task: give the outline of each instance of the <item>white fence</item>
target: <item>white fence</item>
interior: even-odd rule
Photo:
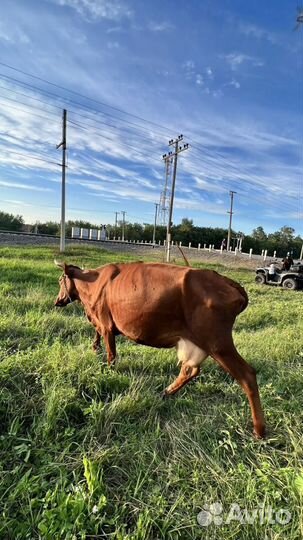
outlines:
[[[189,249],[192,251],[206,251],[216,253],[220,253],[221,255],[229,253],[230,255],[237,256],[246,257],[250,259],[257,258],[265,261],[272,258],[276,258],[276,252],[270,255],[267,250],[262,250],[261,254],[255,253],[254,255],[252,249],[247,253],[243,252],[242,249],[236,248],[228,252],[221,247],[221,249],[215,249],[214,245],[210,244],[208,245],[204,243],[203,248],[199,242],[198,247],[193,247],[189,241],[188,247],[181,242],[171,241],[172,246],[176,246],[178,245],[184,249]],[[122,242],[126,244],[145,244],[151,245],[153,241],[127,240],[122,240],[120,237],[108,239],[106,228],[98,229],[89,229],[74,227],[72,227],[72,239],[84,239],[98,241]],[[165,239],[162,244],[160,240],[153,245],[155,246],[163,246],[167,245]]]

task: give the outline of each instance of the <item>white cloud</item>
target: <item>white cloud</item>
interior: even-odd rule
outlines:
[[[197,75],[196,73],[196,83],[199,87],[200,86],[204,84],[204,80],[202,75],[198,73]]]
[[[132,13],[125,1],[113,0],[51,0],[60,6],[73,8],[82,16],[89,19],[98,19],[119,20],[124,17],[130,17]]]
[[[222,57],[230,66],[233,71],[235,71],[245,62],[249,63],[255,67],[262,67],[264,64],[264,62],[254,57],[241,53],[231,53],[227,55],[221,55],[221,59]]]
[[[257,39],[264,39],[268,41],[273,44],[276,44],[278,41],[277,35],[262,28],[252,24],[241,23],[240,22],[239,27],[240,32],[247,36],[251,36]]]
[[[20,206],[25,207],[23,206],[29,207],[33,206],[32,205],[23,201],[11,199],[4,199],[3,201],[6,203],[10,204],[14,206]]]
[[[174,25],[168,21],[164,21],[160,22],[151,21],[148,26],[149,30],[153,31],[154,32],[165,32],[174,29]]]
[[[107,44],[108,49],[118,49],[120,46],[118,42],[116,41],[109,41]]]
[[[219,116],[202,112],[191,116],[187,110],[177,116],[185,133],[192,134],[193,147],[181,154],[178,166],[176,208],[197,211],[201,208],[201,200],[216,196],[222,200],[230,188],[240,185],[243,192],[242,200],[249,200],[254,193],[264,202],[268,196],[269,204],[276,207],[296,204],[301,179],[299,168],[289,164],[283,157],[285,153],[299,153],[297,138],[281,134],[272,126],[268,127],[253,120],[247,121],[236,115],[232,123]],[[88,124],[85,130],[68,123],[69,166],[67,173],[70,193],[87,190],[83,199],[89,194],[91,199],[98,195],[102,207],[102,197],[112,209],[110,202],[130,202],[135,201],[149,204],[158,201],[164,180],[162,156],[166,139],[145,127],[142,138],[142,131],[119,122],[106,122],[114,126],[97,123],[103,120],[101,115],[80,108],[74,113],[69,112],[68,119]],[[59,110],[57,118],[50,116],[46,122],[34,116],[35,111],[23,105],[21,110],[3,109],[0,114],[2,144],[7,148],[0,155],[0,162],[5,178],[5,187],[10,187],[21,190],[31,189],[19,173],[32,174],[37,183],[37,171],[42,180],[60,180],[60,169],[56,165],[36,161],[31,157],[40,152],[46,154],[45,159],[60,161],[60,153],[55,151],[54,147],[61,137],[61,114]],[[220,216],[222,208],[211,202],[204,206],[204,211]],[[10,183],[4,173],[18,168],[15,182]],[[44,110],[46,114],[55,110],[45,103]],[[237,88],[237,80],[232,78],[229,84]],[[200,147],[200,154],[195,153],[195,140]],[[190,60],[187,65],[195,69],[195,63]],[[14,151],[26,154],[20,158]],[[77,117],[77,113],[85,115],[85,119]],[[10,200],[15,202],[14,195],[10,195]],[[159,121],[166,123],[166,117]],[[37,191],[42,190],[39,183]],[[34,210],[35,217],[39,209]],[[285,184],[288,188],[285,195]],[[84,208],[83,215],[88,212]]]
[[[4,26],[3,22],[1,23],[0,24],[0,41],[3,41],[9,44],[13,44],[18,43],[25,45],[26,45],[30,43],[30,39],[29,37],[22,29],[15,26],[12,27]]]
[[[195,68],[195,62],[192,60],[187,60],[187,61],[183,63],[183,68],[185,68],[187,70],[194,70]]]
[[[224,86],[232,86],[236,88],[237,89],[239,89],[241,85],[240,84],[237,80],[233,78],[232,80],[224,84]]]
[[[0,186],[5,187],[17,189],[29,190],[36,191],[45,192],[49,192],[53,191],[51,188],[35,186],[33,186],[26,184],[0,180]]]

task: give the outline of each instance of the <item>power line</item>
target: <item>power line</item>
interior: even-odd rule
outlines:
[[[23,143],[21,148],[23,148],[27,149],[25,145],[24,144],[24,138],[21,138],[14,135],[11,135],[9,131],[5,132],[0,132],[0,143],[4,144],[4,142],[6,142],[8,150],[10,148],[9,144],[13,145],[13,148],[18,148],[22,145],[18,143]],[[48,158],[53,156],[49,156],[49,152],[45,152],[39,148],[39,156],[44,156]],[[38,143],[36,142],[41,143],[41,139],[31,139],[27,138],[25,142],[31,141],[37,144]],[[5,136],[9,137],[15,140],[11,141],[4,141],[1,140],[1,136]],[[43,145],[52,144],[49,142],[45,142],[44,140]],[[56,149],[52,148],[53,152]]]
[[[0,102],[0,105],[4,105],[7,108],[13,109],[18,111],[23,112],[29,113],[29,111],[28,111],[23,108],[13,106],[6,103]],[[35,113],[31,113],[32,115],[33,116],[44,119],[45,120],[46,118],[49,119],[49,117],[45,115],[42,115],[44,116]],[[8,97],[0,96],[5,98],[6,99],[12,101],[17,101],[10,98],[6,98]],[[20,104],[27,106],[25,107],[35,108],[28,105],[22,103]],[[21,103],[20,102],[16,102],[19,103]],[[55,123],[54,120],[53,122]],[[40,110],[39,108],[38,110]],[[59,118],[58,116],[57,118]],[[50,120],[52,120],[51,118]]]
[[[1,88],[12,91],[16,94],[42,103],[49,106],[62,110],[62,108],[57,105],[51,104],[44,100],[34,97],[29,94],[24,94],[26,93],[16,91],[15,89],[11,90],[6,86],[0,85],[0,89]],[[113,124],[110,124],[101,120],[96,120],[80,113],[77,111],[71,111],[70,112],[75,115],[84,118],[93,122],[97,122],[108,127],[119,130],[124,129],[123,127],[120,127]],[[7,99],[19,103],[26,106],[26,107],[30,107],[34,108],[33,105],[21,102],[12,98],[8,98],[7,96],[1,96]],[[146,129],[138,126],[142,133],[146,133]],[[81,124],[94,128],[95,126],[91,124]],[[150,143],[152,141],[146,137],[145,138],[146,141]],[[101,111],[99,111],[99,114],[106,114]],[[49,110],[49,114],[56,115],[50,111]],[[144,138],[141,134],[141,139],[144,139]],[[63,99],[59,95],[59,99]],[[42,90],[37,88],[40,92]],[[137,125],[136,123],[131,125]],[[30,87],[33,88],[31,84]],[[13,80],[17,81],[16,79]]]
[[[71,113],[75,115],[97,123],[99,125],[101,124],[114,129],[117,130],[126,130],[126,126],[118,126],[113,124],[109,124],[109,123],[102,120],[91,118],[86,115],[81,114],[77,112],[71,111]],[[140,134],[140,139],[145,140],[149,143],[153,142],[151,138],[144,137],[144,135]],[[82,122],[81,120],[81,125],[84,126],[91,128],[95,128],[95,125],[90,124]],[[140,132],[146,134],[146,130],[143,129],[139,127],[137,130],[136,134]],[[101,111],[100,114],[104,114]],[[153,134],[155,133],[153,132],[149,132]]]
[[[64,97],[36,86],[25,82],[10,76],[2,74],[0,74],[0,78],[4,78],[5,79],[10,80],[21,85],[32,89],[46,95],[53,97],[60,100],[65,104],[70,103],[79,107],[83,109],[83,108],[96,113],[105,115],[117,120],[117,119],[130,125],[141,128],[143,127],[135,123],[130,121],[123,118],[120,118],[104,111],[101,111],[86,104],[81,103],[71,99],[67,97]],[[145,123],[150,123],[148,120],[144,120]],[[133,116],[129,113],[124,113],[128,115]],[[49,83],[52,84],[56,86],[54,83]]]
[[[255,185],[259,185],[259,186],[264,188],[264,178],[263,178],[257,174],[251,175],[253,174],[249,174],[244,168],[245,173],[246,181],[251,182]],[[238,176],[237,181],[243,180],[243,172],[241,175],[241,169],[238,169],[233,163],[226,160],[222,157],[221,156],[221,160],[226,162],[229,167],[233,168],[236,172]],[[218,166],[211,164],[212,168],[218,171],[222,174],[222,170],[226,175],[226,171],[222,168]],[[270,186],[276,187],[280,188],[279,184],[277,184],[271,181]],[[219,182],[228,182],[228,180],[224,180],[222,177]],[[212,155],[209,152],[208,150],[208,155]],[[197,148],[194,147],[196,151],[197,153]],[[207,149],[205,149],[206,154],[207,153]],[[216,153],[220,156],[217,152],[213,152]],[[255,181],[258,180],[258,183]]]
[[[33,96],[28,93],[24,93],[8,87],[9,86],[0,85],[0,89],[1,88],[8,91],[9,92],[14,92],[14,94],[20,95],[23,97],[25,97],[32,100],[37,101],[45,105],[55,108],[59,110],[62,110],[62,107],[56,105],[48,102],[39,98]],[[0,77],[1,79],[1,74]]]
[[[10,154],[19,155],[19,156],[26,157],[32,159],[38,160],[49,164],[53,164],[57,166],[60,165],[57,163],[52,161],[46,160],[42,158],[28,154],[17,152],[13,151],[9,149],[5,149],[9,155]],[[23,166],[21,163],[19,166]],[[0,143],[0,144],[4,144],[2,143]]]
[[[107,107],[111,109],[126,115],[130,116],[146,123],[148,123],[164,130],[167,132],[171,131],[171,128],[166,127],[149,120],[147,120],[137,115],[135,115],[124,110],[107,104],[107,103],[95,99],[75,91],[42,78],[14,67],[6,63],[0,62],[0,65],[29,77],[40,81],[46,84],[52,85],[57,88],[68,92],[98,104],[104,107]]]
[[[135,150],[136,154],[141,156],[146,157],[147,153],[139,152],[137,148],[137,147],[134,146],[128,143],[124,143],[123,141],[119,140],[119,144]],[[92,128],[98,135],[106,140],[113,142],[117,144],[116,140],[107,136],[100,130],[92,126]],[[84,130],[89,131],[89,130],[86,126],[70,120],[68,122],[69,124],[77,126]],[[159,160],[155,158],[149,158],[155,161],[159,162]]]
[[[43,112],[45,112],[45,109],[41,109],[31,104],[22,102],[22,101],[12,98],[2,94],[0,94],[1,97],[7,100],[12,101],[25,106],[26,107],[30,108]],[[50,111],[48,111],[48,114],[52,116],[56,116],[58,119],[58,114],[54,112]],[[45,101],[44,103],[47,105],[47,104]],[[30,96],[27,97],[30,99]],[[40,100],[38,101],[42,101],[42,102],[44,101]],[[54,105],[49,105],[52,106]]]
[[[235,165],[230,161],[229,161],[225,158],[218,152],[214,150],[212,152],[214,153],[212,153],[205,147],[204,149],[203,147],[203,152],[207,152],[210,157],[214,154],[218,155],[220,158],[220,160],[228,164],[228,166],[233,168],[233,169],[237,171],[237,175],[238,173],[240,178],[242,176],[241,175],[239,171]],[[18,83],[24,85],[28,86],[34,89],[52,96],[54,96],[59,99],[61,100],[65,99],[60,96],[56,95],[56,94],[45,91],[40,88],[36,87],[33,86],[8,76],[3,75],[5,76],[3,77],[13,80]],[[263,179],[257,175],[251,176],[247,174],[247,171],[245,175],[252,179],[255,184],[256,179],[259,179],[261,183],[263,183]],[[83,104],[75,103],[81,107],[87,108],[91,110],[93,110],[91,107],[87,107],[87,106]],[[113,126],[113,125],[102,122],[106,125],[108,125],[108,127],[112,127],[116,129],[121,129],[121,128]],[[195,143],[196,144],[192,145],[194,149],[196,149],[199,153],[199,145]],[[101,111],[93,111],[99,114],[108,114]],[[80,115],[83,117],[90,120],[94,121],[94,119],[92,119],[84,115]],[[31,105],[22,103],[24,106],[28,107]],[[73,114],[79,115],[81,114],[77,112],[73,112]],[[4,98],[6,99],[10,99],[13,101],[17,101],[10,98]],[[53,83],[49,83],[55,86],[59,86]],[[144,120],[146,123],[150,122],[144,119]],[[92,127],[94,126],[88,125],[86,126],[88,127]],[[149,143],[150,143],[150,139],[146,139]],[[137,127],[142,128],[136,124],[135,124]],[[125,119],[121,119],[121,121],[125,121]],[[220,170],[218,166],[216,170]],[[30,99],[33,96],[29,96]],[[56,107],[58,106],[52,105],[50,105]],[[118,118],[114,117],[112,117],[116,119]],[[51,113],[49,114],[53,114],[55,113]],[[40,115],[36,115],[37,117]],[[73,91],[70,92],[74,93]],[[31,76],[30,73],[29,76]],[[134,125],[133,122],[132,125]],[[11,68],[14,69],[16,68]],[[32,98],[35,99],[37,98]],[[89,99],[91,98],[86,98]],[[108,115],[111,116],[113,115]]]
[[[97,103],[103,107],[107,107],[120,113],[137,119],[147,124],[156,126],[162,130],[168,131],[169,128],[143,118],[132,114],[125,111],[84,95],[31,74],[4,63],[0,63],[0,64],[7,68],[11,69],[24,75],[39,80],[44,83],[51,85],[65,91],[79,96],[84,99]],[[138,128],[139,129],[145,129],[144,127],[129,121],[124,118],[120,118],[103,111],[97,110],[84,104],[45,90],[39,87],[30,84],[7,75],[2,75],[3,79],[14,82],[18,84],[55,98],[61,101],[67,101],[72,104],[89,110],[96,114],[110,117]],[[214,150],[210,151],[206,146],[203,150],[203,153],[208,153],[209,156],[217,155],[220,157],[220,161],[229,165],[227,166],[234,168],[239,176],[239,181],[241,178],[241,173],[235,164],[225,158],[218,152]],[[264,179],[258,175],[249,175],[246,171],[246,176],[255,184],[258,179],[263,186]],[[40,111],[42,109],[37,109],[32,105],[23,103],[17,100],[13,100],[12,98],[4,97],[4,99],[20,103],[26,107],[30,107]],[[91,121],[98,121],[77,112],[71,111],[73,114],[81,116]],[[29,95],[28,96],[29,99],[38,100],[42,102],[44,101]],[[116,129],[122,129],[108,123],[107,126]],[[199,153],[199,145],[194,142],[194,147]],[[7,107],[17,110],[25,110],[7,105]],[[57,105],[45,103],[52,107],[59,108]],[[45,116],[34,114],[35,117],[45,118]],[[49,110],[48,114],[57,115]],[[278,185],[271,182],[271,185]],[[218,166],[216,170],[220,170]]]

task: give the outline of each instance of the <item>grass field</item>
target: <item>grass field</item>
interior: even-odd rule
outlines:
[[[207,360],[198,380],[190,384],[172,399],[161,401],[160,393],[178,372],[175,350],[157,350],[133,344],[118,337],[119,360],[115,369],[109,369],[102,357],[92,353],[93,329],[87,321],[80,305],[73,304],[62,310],[56,310],[53,305],[58,289],[59,272],[53,264],[54,248],[2,248],[0,252],[1,277],[0,364],[0,538],[5,540],[42,539],[98,539],[128,540],[253,539],[302,539],[303,466],[302,461],[303,350],[302,293],[254,285],[254,273],[248,270],[237,271],[218,267],[213,268],[244,284],[251,302],[245,312],[238,317],[234,334],[236,344],[243,357],[257,369],[261,396],[268,427],[268,438],[262,442],[253,438],[249,406],[241,388],[211,360]],[[99,250],[80,247],[68,250],[66,261],[92,268],[113,260],[128,260]],[[198,524],[197,515],[204,509],[199,521],[204,518],[204,526]]]

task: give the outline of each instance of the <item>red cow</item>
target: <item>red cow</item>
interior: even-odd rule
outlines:
[[[149,263],[109,264],[93,270],[82,270],[78,266],[56,263],[64,270],[60,280],[60,291],[55,303],[60,308],[76,300],[81,302],[90,321],[96,329],[95,347],[99,345],[100,335],[104,338],[109,365],[116,357],[115,335],[121,334],[137,343],[159,348],[176,348],[181,367],[180,373],[176,380],[165,389],[164,396],[174,394],[192,379],[199,374],[201,364],[209,355],[237,380],[246,394],[250,404],[255,433],[259,438],[265,435],[265,428],[255,371],[238,353],[233,343],[232,330],[236,316],[246,308],[248,300],[245,290],[236,282],[213,271],[188,268],[165,264]]]

